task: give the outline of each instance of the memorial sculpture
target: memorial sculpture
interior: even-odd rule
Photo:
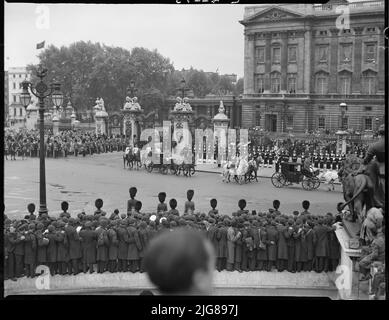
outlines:
[[[137,97],[135,97],[131,98],[127,96],[126,98],[126,102],[123,109],[125,110],[136,111],[141,111],[141,107],[138,101]]]
[[[186,97],[183,98],[177,97],[177,101],[176,103],[173,111],[178,112],[192,112],[192,109],[188,101],[190,100]]]

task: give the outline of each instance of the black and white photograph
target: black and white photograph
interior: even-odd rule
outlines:
[[[331,0],[326,3],[244,3],[238,0],[172,0],[166,3],[4,3],[3,215],[3,298],[65,296],[175,296],[303,298],[333,300],[386,300],[385,236],[386,214],[385,179],[386,93],[388,45],[388,32],[385,0]],[[193,314],[202,317],[229,315],[239,318],[238,304],[231,303],[192,307],[157,305],[148,311],[151,315],[183,317]]]

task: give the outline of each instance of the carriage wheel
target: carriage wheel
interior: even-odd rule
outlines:
[[[176,167],[175,173],[178,177],[181,173],[182,167],[179,165],[177,166]]]
[[[320,181],[317,177],[313,177],[315,178],[312,178],[314,185],[313,189],[318,189],[320,185],[321,182]]]
[[[146,168],[146,169],[150,174],[153,170],[153,164],[151,163],[150,162]]]
[[[309,178],[308,179],[304,179],[302,182],[302,187],[306,190],[310,191],[314,189],[315,183],[313,180],[314,179]]]
[[[160,169],[162,174],[165,174],[165,176],[168,172],[168,167],[166,165],[162,165]]]
[[[194,175],[196,171],[195,172],[195,168],[196,167],[192,166],[189,168],[189,172],[190,176]]]
[[[283,174],[281,173],[274,173],[271,178],[271,181],[274,187],[275,186],[276,188],[280,188],[282,187],[286,184],[286,180]]]
[[[176,174],[177,170],[176,166],[175,165],[171,165],[169,168],[170,174]]]
[[[139,161],[137,161],[136,166],[137,164],[137,169],[140,169],[142,167],[142,163]]]
[[[183,169],[183,175],[185,176],[189,176],[190,174],[190,170],[187,166],[183,166],[182,171]]]

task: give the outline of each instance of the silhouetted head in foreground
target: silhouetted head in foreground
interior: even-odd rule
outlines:
[[[212,244],[199,232],[180,228],[170,232],[165,232],[156,237],[151,241],[148,249],[145,255],[145,269],[152,283],[156,285],[162,294],[183,295],[207,295],[211,293],[215,260]]]

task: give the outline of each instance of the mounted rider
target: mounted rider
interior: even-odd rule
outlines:
[[[373,207],[385,208],[385,126],[383,123],[378,130],[379,140],[369,146],[366,155],[360,168],[355,174],[365,174],[367,164],[371,166],[373,175],[371,178],[374,183],[373,202]]]

